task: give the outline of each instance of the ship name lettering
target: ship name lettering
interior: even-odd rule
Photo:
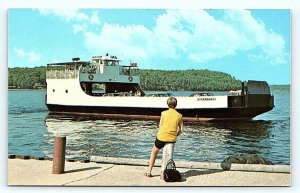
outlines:
[[[208,98],[197,98],[197,101],[214,101],[217,99],[215,97],[212,97]]]

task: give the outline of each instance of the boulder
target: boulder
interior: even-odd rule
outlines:
[[[270,165],[274,165],[273,163],[265,158],[259,156],[255,154],[242,154],[240,155],[230,156],[222,161],[221,166],[224,170],[228,170],[229,169],[231,164],[233,163],[238,164],[259,164]]]

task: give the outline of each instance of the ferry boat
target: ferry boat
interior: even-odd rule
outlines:
[[[47,85],[46,104],[50,112],[61,113],[75,113],[94,114],[106,117],[154,119],[159,119],[162,111],[167,109],[166,101],[170,94],[166,93],[154,93],[148,94],[143,91],[140,84],[140,77],[138,73],[137,63],[131,63],[128,65],[121,65],[121,61],[115,56],[107,54],[104,56],[96,56],[92,57],[91,61],[80,61],[80,58],[74,58],[69,62],[55,63],[47,64],[46,81]],[[228,91],[228,94],[222,95],[215,95],[211,93],[198,93],[188,96],[175,96],[177,100],[177,111],[181,113],[185,121],[202,121],[235,120],[251,120],[256,116],[266,112],[272,110],[274,106],[274,98],[270,91],[269,85],[264,81],[249,81],[241,83],[241,90],[235,91]]]

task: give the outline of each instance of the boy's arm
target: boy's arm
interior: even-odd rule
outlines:
[[[181,135],[183,132],[184,127],[183,124],[183,120],[182,117],[178,127],[177,136]]]
[[[161,128],[162,124],[162,119],[163,117],[161,113],[161,115],[159,124],[159,128]]]

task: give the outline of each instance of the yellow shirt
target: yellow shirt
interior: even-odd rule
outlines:
[[[164,142],[175,142],[177,137],[177,130],[179,126],[182,119],[182,115],[175,110],[176,109],[169,108],[169,110],[163,111],[161,114],[161,122],[160,129],[157,135],[157,139]]]

